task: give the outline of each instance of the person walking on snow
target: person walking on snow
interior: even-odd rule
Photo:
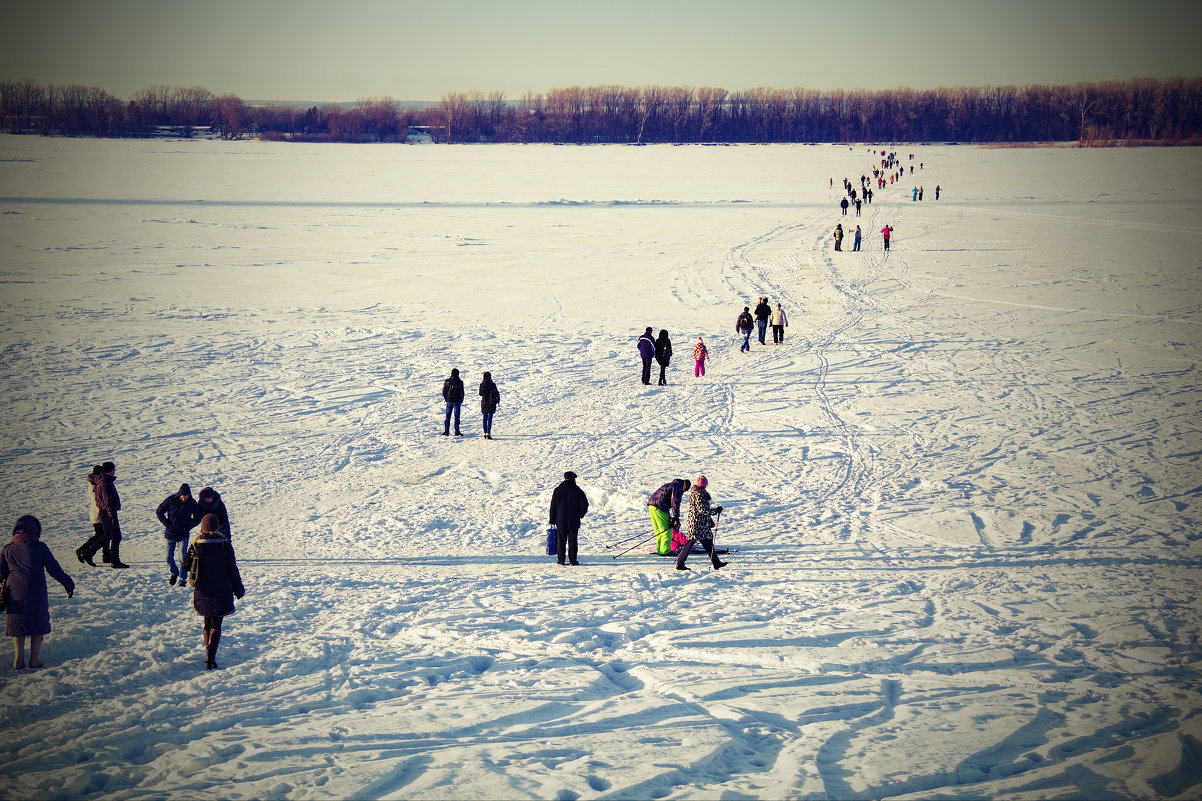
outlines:
[[[704,377],[706,370],[705,363],[708,358],[708,349],[700,336],[693,349],[693,355],[695,362],[695,377]]]
[[[889,251],[890,247],[891,235],[894,230],[892,226],[887,225],[880,230],[883,237],[884,247],[884,251]]]
[[[761,345],[766,344],[765,338],[768,321],[771,314],[771,308],[768,304],[768,298],[760,298],[758,303],[754,311],[756,322],[759,342]]]
[[[589,507],[587,496],[575,483],[577,476],[573,471],[566,471],[562,483],[557,486],[552,495],[549,513],[549,523],[555,526],[557,531],[557,564],[564,565],[566,556],[568,565],[578,565],[578,533],[582,518],[587,514]]]
[[[106,462],[101,465],[102,472],[98,477],[94,475],[88,478],[92,483],[95,502],[99,511],[100,523],[106,533],[103,541],[107,546],[111,568],[124,569],[130,567],[120,560],[120,543],[122,538],[119,522],[118,512],[121,508],[120,498],[115,485],[116,468],[114,462]],[[75,551],[79,561],[96,567],[92,559],[100,543],[94,543]]]
[[[460,430],[460,418],[461,408],[465,395],[465,389],[457,368],[453,368],[449,377],[443,381],[442,396],[446,405],[443,436],[449,436],[452,417],[454,418],[455,436],[463,436]]]
[[[919,190],[918,187],[913,187],[912,192],[912,201],[916,202],[918,198],[918,194]]]
[[[844,235],[844,233],[841,224],[837,224],[833,234],[835,243],[834,248],[835,251],[842,251],[841,245]]]
[[[669,365],[672,354],[672,347],[668,331],[663,328],[659,333],[658,337],[655,343],[655,358],[660,367],[660,371],[658,385],[662,386],[667,384],[666,379],[666,369]]]
[[[88,485],[88,504],[91,523],[93,527],[93,534],[76,552],[77,557],[81,563],[90,560],[98,549],[103,549],[103,562],[107,563],[111,562],[108,544],[108,537],[104,527],[101,522],[100,511],[96,504],[95,491],[95,481],[99,481],[104,469],[99,465],[95,465],[87,477]],[[83,554],[87,555],[86,560]]]
[[[197,494],[198,515],[202,521],[206,514],[212,514],[218,519],[218,530],[224,538],[232,541],[232,537],[228,512],[221,495],[211,486],[206,486]]]
[[[745,352],[750,350],[749,340],[754,328],[754,321],[748,306],[745,306],[743,311],[736,320],[736,332],[743,336],[743,341],[740,348],[740,352]]]
[[[784,340],[784,328],[788,326],[787,317],[780,303],[778,303],[770,319],[773,332],[773,338],[774,344],[783,344]]]
[[[935,189],[935,195],[936,201],[940,199],[941,190],[941,186],[937,185]]]
[[[164,527],[164,536],[167,541],[167,564],[170,570],[169,584],[173,586],[180,580],[181,573],[175,561],[175,550],[179,548],[181,560],[186,553],[191,529],[198,525],[201,519],[198,505],[192,497],[189,485],[184,482],[177,492],[164,499],[156,509],[155,514]],[[180,586],[186,586],[185,580]]]
[[[183,556],[182,565],[186,577],[194,567],[197,577],[194,589],[193,604],[195,612],[204,619],[202,638],[206,656],[206,670],[219,668],[215,658],[221,640],[223,618],[235,612],[234,599],[244,597],[245,589],[241,578],[232,544],[219,533],[216,515],[208,514],[201,520],[201,532]]]
[[[710,494],[707,489],[709,480],[703,475],[699,475],[689,493],[689,504],[686,516],[685,529],[688,539],[678,548],[675,569],[683,571],[689,570],[685,563],[694,543],[699,541],[710,558],[715,571],[727,565],[726,561],[720,561],[715,551],[713,541],[714,517],[722,511],[722,506],[712,507]]]
[[[857,225],[854,232],[854,237],[852,251],[854,252],[860,250],[862,237],[861,227]]]
[[[650,380],[651,363],[655,353],[655,342],[652,333],[652,329],[649,325],[643,334],[636,342],[642,364],[641,381],[643,385],[650,385]]]
[[[655,535],[657,554],[664,555],[670,553],[673,531],[680,526],[679,508],[685,492],[689,491],[691,484],[687,479],[675,479],[658,488],[648,499],[648,509]]]
[[[46,573],[63,585],[69,599],[73,594],[75,585],[70,576],[65,573],[47,546],[41,542],[41,524],[33,515],[24,515],[16,521],[11,542],[0,549],[0,582],[5,584],[6,614],[6,635],[13,637],[14,649],[13,669],[20,670],[26,667],[24,649],[25,637],[30,638],[30,656],[29,667],[36,669],[44,666],[39,656],[44,636],[51,631]]]
[[[483,372],[482,382],[479,387],[479,395],[481,399],[482,425],[485,439],[493,439],[491,434],[493,418],[500,401],[499,391],[491,376],[491,372]]]

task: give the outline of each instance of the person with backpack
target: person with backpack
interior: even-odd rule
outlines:
[[[223,618],[236,612],[234,598],[243,599],[245,591],[232,544],[219,533],[216,515],[208,514],[200,522],[201,532],[183,556],[182,566],[187,577],[184,583],[194,587],[193,605],[196,612],[204,621],[202,639],[206,655],[206,670],[219,668],[215,658],[221,640]]]
[[[736,323],[736,332],[743,335],[743,341],[740,348],[740,352],[746,352],[750,351],[749,339],[754,329],[754,321],[748,306],[745,306],[742,313],[738,317]]]
[[[465,394],[465,389],[457,368],[453,368],[449,377],[443,381],[442,396],[446,406],[444,424],[444,431],[441,436],[449,436],[452,417],[454,416],[455,436],[463,436],[460,430],[460,413]]]
[[[672,354],[672,347],[668,331],[662,328],[655,343],[655,358],[660,367],[660,371],[658,385],[662,386],[667,384],[666,379],[666,369],[669,365]]]
[[[759,302],[755,308],[754,313],[757,327],[759,344],[766,345],[765,338],[768,321],[771,314],[771,308],[768,303],[768,298],[759,298]]]
[[[649,385],[650,381],[651,362],[655,354],[655,341],[652,334],[652,329],[649,325],[645,330],[644,334],[639,338],[636,344],[642,363],[641,380],[642,384]]]
[[[664,555],[670,553],[672,546],[673,532],[680,526],[679,509],[681,501],[691,485],[687,479],[675,479],[658,488],[648,499],[648,509],[655,535],[657,554]]]
[[[844,233],[841,224],[837,224],[833,232],[834,242],[834,251],[842,251],[841,245],[844,235]]]
[[[704,377],[706,372],[705,363],[708,358],[708,350],[700,335],[693,349],[693,355],[695,362],[695,377]]]
[[[713,544],[714,517],[722,511],[722,506],[711,507],[711,497],[707,489],[709,480],[703,475],[699,475],[689,492],[689,502],[685,525],[686,541],[678,548],[675,569],[682,571],[690,570],[685,563],[694,543],[699,542],[709,557],[715,570],[726,566],[726,562],[719,560]]]
[[[156,517],[164,525],[164,536],[167,541],[167,563],[170,570],[169,584],[173,586],[181,579],[181,572],[175,560],[175,550],[179,548],[181,561],[186,553],[191,529],[200,524],[199,506],[192,497],[189,485],[184,482],[176,492],[166,497],[155,510]],[[186,582],[181,582],[181,586],[186,586]]]
[[[578,534],[582,518],[587,514],[589,506],[587,496],[575,483],[577,476],[573,471],[566,471],[562,483],[557,486],[552,495],[549,513],[549,523],[555,526],[557,531],[556,550],[557,565],[565,565],[565,556],[569,565],[578,565]]]
[[[787,317],[780,303],[778,303],[770,319],[773,332],[773,338],[774,344],[782,344],[784,341],[784,328],[788,326]]]
[[[479,393],[481,400],[482,424],[485,439],[493,439],[491,434],[493,418],[500,401],[499,391],[491,376],[491,372],[483,372],[483,378],[479,388]]]

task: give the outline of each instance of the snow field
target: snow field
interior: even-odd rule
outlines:
[[[99,142],[0,137],[2,280],[3,504],[8,520],[32,510],[79,589],[70,602],[53,588],[45,671],[0,674],[7,739],[0,761],[12,798],[125,798],[212,793],[231,798],[1190,798],[1198,788],[1198,452],[1197,151],[1190,149],[1109,151],[918,148],[927,200],[913,204],[906,182],[863,209],[864,251],[833,253],[829,231],[842,218],[827,183],[871,170],[867,147],[321,147],[209,142]],[[226,624],[217,672],[205,672],[189,591],[169,586],[153,507],[184,480],[223,492],[248,593]],[[645,497],[665,479],[709,475],[731,564],[715,574],[695,555],[688,575],[639,548],[615,561],[607,544],[648,532]],[[69,558],[87,532],[84,474],[104,458],[118,462],[127,571],[91,570]],[[564,469],[575,470],[594,507],[582,530],[583,569],[557,569],[541,551],[548,497]],[[785,345],[739,354],[733,318],[761,293],[790,313]],[[634,340],[646,325],[671,330],[676,352],[665,389],[638,385]],[[464,440],[441,439],[440,382],[454,365],[465,373]],[[503,393],[492,442],[481,440],[473,392],[487,368]],[[687,353],[702,334],[715,356],[705,379],[693,379]],[[887,222],[898,230],[887,257],[876,232]]]

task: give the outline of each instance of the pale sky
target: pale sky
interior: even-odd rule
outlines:
[[[510,99],[559,87],[600,85],[718,87],[734,91],[757,87],[831,89],[1049,84],[1148,77],[1202,77],[1202,61],[1193,24],[1196,1],[1021,0],[399,0],[3,0],[0,33],[0,79],[96,86],[124,99],[151,85],[196,86],[250,100],[346,101],[382,95],[401,100],[437,100],[449,91],[502,91]]]

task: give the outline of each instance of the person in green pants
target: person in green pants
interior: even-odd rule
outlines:
[[[655,534],[657,553],[661,555],[670,554],[672,547],[672,533],[680,525],[680,503],[685,493],[689,491],[691,484],[688,479],[675,479],[660,487],[648,499],[648,507]]]

